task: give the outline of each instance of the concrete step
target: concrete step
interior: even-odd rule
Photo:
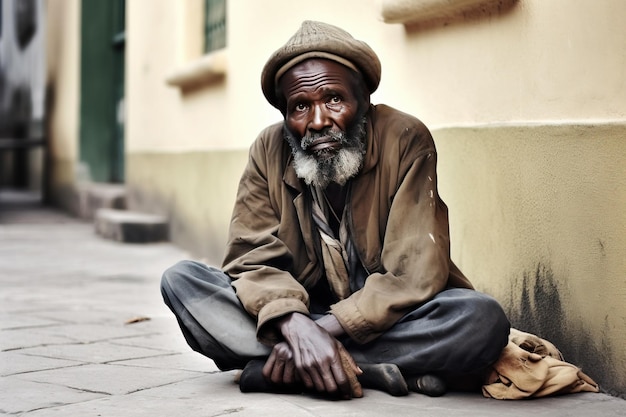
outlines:
[[[94,220],[96,211],[101,208],[126,209],[126,189],[123,184],[101,183],[93,183],[89,182],[81,184],[77,187],[78,201],[78,217],[87,220]]]
[[[168,226],[167,219],[163,216],[137,212],[106,208],[101,208],[96,211],[94,224],[96,232],[105,238],[122,242],[131,243],[144,243],[164,241],[168,241]]]

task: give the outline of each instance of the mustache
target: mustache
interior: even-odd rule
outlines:
[[[347,139],[347,134],[343,131],[335,131],[330,128],[327,128],[322,131],[308,134],[302,137],[300,145],[303,150],[307,150],[311,146],[317,141],[321,139],[330,139],[337,142],[341,144],[345,143]]]
[[[314,141],[325,137],[329,137],[340,142],[339,143],[344,147],[359,149],[365,154],[366,139],[366,128],[367,120],[366,116],[363,116],[345,131],[339,130],[333,130],[332,127],[327,127],[318,132],[308,132],[303,136],[296,135],[288,128],[287,123],[283,123],[282,129],[284,138],[291,148],[294,155],[304,151],[310,147]]]

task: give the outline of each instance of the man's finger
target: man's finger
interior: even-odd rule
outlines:
[[[272,369],[271,376],[270,378],[272,382],[278,384],[285,383],[284,379],[283,381],[285,363],[281,359],[277,359],[274,364]]]
[[[340,363],[334,364],[334,362],[329,370],[328,368],[323,375],[324,381],[324,388],[325,392],[333,394],[349,394],[346,388],[346,384],[342,383],[347,380],[344,374],[343,376]]]
[[[283,374],[283,379],[284,383],[289,384],[295,383],[296,381],[296,373],[295,366],[293,360],[291,360],[285,364]]]
[[[312,369],[310,373],[311,378],[313,381],[315,388],[319,392],[336,392],[337,388],[335,381],[331,373],[327,371],[322,374],[319,373],[316,369]]]
[[[298,375],[305,386],[306,388],[310,389],[314,389],[315,385],[311,377],[306,371],[302,369],[298,369],[297,365],[296,368],[298,371]]]
[[[275,361],[276,361],[276,356],[274,352],[273,350],[263,367],[262,373],[266,380],[267,379],[271,379],[271,376]]]

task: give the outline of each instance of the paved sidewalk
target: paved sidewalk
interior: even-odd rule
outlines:
[[[437,399],[415,394],[400,398],[366,389],[364,398],[345,402],[324,400],[305,395],[242,394],[232,381],[234,373],[219,373],[211,361],[190,350],[182,338],[174,318],[162,303],[159,288],[160,275],[164,269],[188,255],[170,244],[129,245],[105,240],[95,234],[92,225],[71,218],[61,213],[39,207],[35,199],[5,192],[0,194],[0,415],[85,417],[96,416],[151,416],[326,416],[481,416],[626,416],[626,401],[602,394],[578,394],[539,400],[508,402],[484,399],[480,394],[448,394]]]

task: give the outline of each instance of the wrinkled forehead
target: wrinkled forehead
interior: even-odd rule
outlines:
[[[357,76],[355,72],[349,68],[332,60],[313,58],[299,63],[287,70],[278,81],[282,91],[287,96],[294,94],[300,90],[320,88],[329,85],[342,86],[346,88],[352,87]]]

